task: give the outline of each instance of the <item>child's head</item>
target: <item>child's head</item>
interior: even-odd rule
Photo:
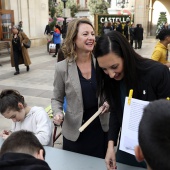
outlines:
[[[24,108],[27,106],[24,100],[24,98],[18,91],[11,89],[5,89],[7,90],[3,90],[0,94],[0,111],[3,116],[9,119],[12,119],[14,121],[20,121],[24,119],[25,117],[25,112]]]
[[[23,153],[31,155],[39,159],[40,159],[44,160],[45,156],[45,151],[42,145],[37,138],[32,132],[21,130],[22,131],[17,131],[12,133],[4,142],[2,145],[0,153],[0,157],[1,156],[6,153],[10,152],[15,153]]]
[[[57,27],[55,30],[56,33],[60,34],[60,31]]]
[[[141,121],[140,121],[138,138],[139,140],[139,145],[135,149],[136,158],[140,161],[144,160],[145,159],[148,165],[148,168],[151,168],[152,170],[169,169],[170,169],[170,161],[169,163],[170,157],[170,101],[163,99],[162,99],[150,103],[149,105],[145,107],[143,115]]]

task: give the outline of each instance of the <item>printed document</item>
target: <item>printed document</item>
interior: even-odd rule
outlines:
[[[125,101],[123,117],[122,126],[121,136],[120,141],[120,147],[119,149],[125,152],[129,153],[133,155],[135,155],[134,150],[135,146],[138,145],[138,128],[141,118],[143,114],[143,111],[144,107],[148,105],[149,103],[148,101],[144,101],[132,98],[131,101],[130,106],[128,103],[128,97],[126,97]]]

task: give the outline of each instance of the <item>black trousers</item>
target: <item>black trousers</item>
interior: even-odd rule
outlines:
[[[22,51],[20,50],[15,50],[17,51],[13,51],[14,59],[15,69],[18,73],[19,71],[19,62],[21,56],[23,59],[22,55]]]
[[[135,49],[138,49],[136,48],[140,49],[142,46],[142,40],[135,40]]]
[[[56,48],[55,55],[57,55],[58,51],[60,48],[60,44],[56,44]]]

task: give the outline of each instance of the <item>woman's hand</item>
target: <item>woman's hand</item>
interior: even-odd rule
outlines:
[[[106,111],[107,113],[110,107],[108,103],[109,102],[104,102],[102,106],[99,108],[102,110],[101,114],[105,113]]]
[[[113,170],[117,169],[116,162],[116,160],[114,148],[114,142],[113,141],[109,141],[106,155],[105,160],[106,165],[107,169],[108,170]]]
[[[59,125],[61,125],[62,121],[63,123],[64,115],[61,113],[57,114],[56,114],[53,119],[54,124]]]

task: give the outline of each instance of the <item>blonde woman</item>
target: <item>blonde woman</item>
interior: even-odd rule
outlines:
[[[108,106],[107,102],[102,102],[103,105],[100,107],[103,109],[102,114],[98,117],[80,134],[79,129],[83,123],[85,123],[98,109],[98,99],[96,96],[96,82],[95,67],[96,61],[92,54],[95,42],[95,37],[93,25],[86,19],[73,19],[68,25],[66,37],[62,46],[62,50],[66,59],[56,64],[54,80],[54,86],[52,102],[52,107],[54,115],[54,123],[60,125],[62,122],[63,145],[63,149],[88,155],[103,158],[105,157],[106,150],[107,144],[107,139],[108,123],[109,113],[103,113],[108,110]],[[62,114],[63,107],[64,97],[66,97],[67,103],[67,109],[65,115]]]

